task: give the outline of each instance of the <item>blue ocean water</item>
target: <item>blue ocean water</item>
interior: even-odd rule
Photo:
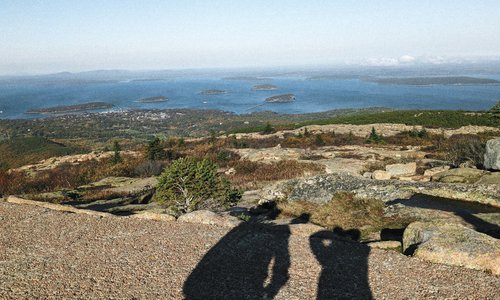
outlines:
[[[25,114],[29,109],[98,101],[110,102],[115,105],[115,109],[163,109],[178,108],[215,109],[234,112],[238,114],[266,110],[282,113],[299,113],[316,112],[342,108],[384,107],[402,109],[439,109],[486,110],[492,107],[500,97],[500,85],[435,85],[429,86],[383,85],[358,79],[314,80],[298,77],[277,77],[262,81],[220,79],[220,78],[183,77],[178,79],[110,82],[106,83],[64,82],[43,83],[29,82],[0,82],[0,119],[25,118],[37,118],[42,116]],[[284,93],[296,94],[296,101],[291,103],[264,103],[265,98]],[[142,103],[134,102],[139,99],[154,96],[165,96],[170,100],[162,103]],[[274,91],[252,91],[252,87],[257,84],[274,84],[280,88]],[[200,92],[207,89],[219,89],[226,90],[227,94],[215,95],[201,95]],[[500,76],[488,76],[498,80]]]

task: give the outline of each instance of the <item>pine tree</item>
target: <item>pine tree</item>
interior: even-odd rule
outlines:
[[[310,137],[310,133],[307,128],[307,126],[304,130],[304,137]]]
[[[165,152],[158,137],[155,137],[155,139],[149,142],[147,146],[146,147],[146,155],[147,159],[152,160],[159,160],[165,158]]]
[[[354,136],[352,132],[353,131],[349,131],[349,133],[347,139],[347,144],[352,144],[354,141]]]
[[[371,132],[366,142],[369,143],[378,144],[383,142],[382,138],[377,133],[374,127],[372,127]]]
[[[315,139],[315,144],[318,146],[323,146],[325,143],[321,135],[320,134],[316,134]]]
[[[112,160],[112,164],[117,164],[122,162],[123,160],[120,153],[121,149],[120,145],[119,145],[118,141],[114,141],[112,151],[113,149],[114,154]]]
[[[270,134],[275,132],[275,130],[271,125],[269,122],[267,122],[262,132],[262,134]]]

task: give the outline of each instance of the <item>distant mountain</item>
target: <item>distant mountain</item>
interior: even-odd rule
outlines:
[[[375,82],[381,84],[410,85],[473,85],[496,84],[500,84],[500,81],[492,79],[471,77],[461,76],[451,76],[447,77],[416,77],[394,78],[370,78],[366,80],[368,81]]]

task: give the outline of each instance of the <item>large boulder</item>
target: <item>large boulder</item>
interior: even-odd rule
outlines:
[[[486,145],[486,151],[484,157],[484,166],[486,169],[499,170],[500,170],[500,138],[496,138],[498,139],[493,139],[488,141]]]
[[[235,227],[239,225],[242,221],[234,217],[226,215],[221,215],[211,211],[205,210],[197,210],[199,211],[194,211],[180,216],[177,220],[178,222],[193,223],[211,225],[215,225],[225,227]]]
[[[436,263],[440,263],[450,265],[461,266],[472,269],[487,271],[500,276],[500,241],[487,235],[466,227],[459,224],[450,223],[446,221],[434,221],[432,222],[415,222],[409,225],[404,232],[403,239],[403,251],[421,259]]]
[[[481,170],[470,168],[457,168],[455,169],[447,170],[434,175],[432,178],[432,181],[447,183],[468,183],[470,184],[478,182],[481,178],[487,172]]]
[[[414,162],[410,163],[404,164],[394,164],[388,165],[386,166],[386,170],[392,177],[396,177],[406,175],[412,175],[416,173],[417,164]]]

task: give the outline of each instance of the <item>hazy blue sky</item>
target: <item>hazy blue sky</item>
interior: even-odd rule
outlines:
[[[500,56],[500,0],[352,0],[251,0],[247,1],[229,0],[132,1],[128,0],[0,0],[0,74],[87,70],[116,68],[131,69],[289,65],[312,65],[344,63],[350,61],[364,61],[370,63],[393,64],[410,61],[415,57],[456,56]]]

